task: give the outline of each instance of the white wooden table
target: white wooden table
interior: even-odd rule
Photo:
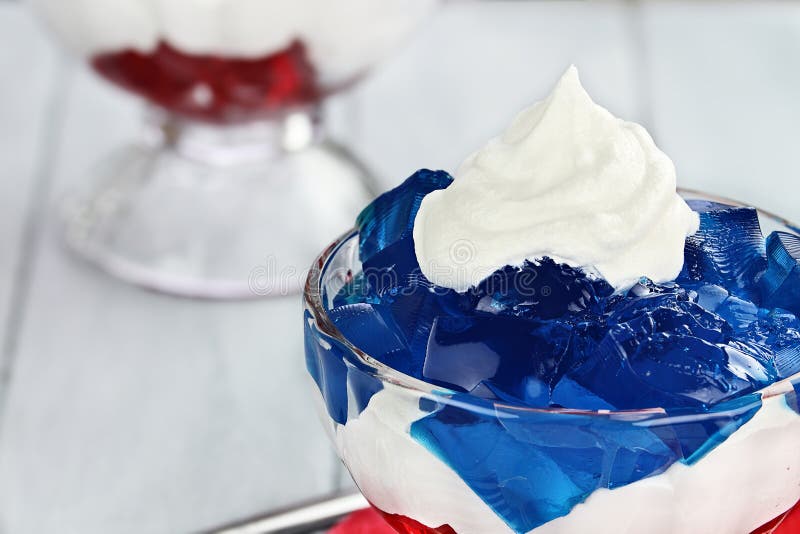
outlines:
[[[309,402],[303,362],[299,298],[243,303],[203,303],[160,296],[121,284],[63,253],[52,207],[63,192],[84,182],[87,169],[106,152],[136,135],[141,104],[104,84],[52,45],[23,6],[0,1],[0,483],[0,533],[188,533],[336,489],[350,483],[329,448]],[[415,40],[355,90],[330,102],[331,131],[362,155],[388,188],[421,166],[450,169],[508,122],[517,110],[543,95],[568,63],[576,63],[591,94],[619,116],[644,122],[676,163],[681,183],[744,199],[800,220],[800,98],[800,5],[787,3],[600,3],[453,2],[416,36]]]

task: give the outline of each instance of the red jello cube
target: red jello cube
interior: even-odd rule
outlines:
[[[800,502],[790,510],[753,532],[753,534],[796,534],[800,533]]]
[[[385,513],[376,508],[370,508],[353,513],[331,530],[327,534],[450,534],[456,534],[452,528],[446,525],[435,528],[429,528],[410,518],[399,515]]]
[[[368,508],[351,514],[332,529],[328,531],[328,534],[395,534],[395,532],[375,509]]]
[[[412,519],[398,515],[385,513],[375,508],[369,508],[355,513],[351,515],[327,533],[330,534],[456,534],[452,528],[446,525],[433,529],[425,526]],[[800,534],[800,502],[795,507],[756,530],[751,534]]]
[[[160,43],[154,51],[145,53],[134,50],[124,50],[100,54],[91,59],[95,70],[114,83],[142,96],[152,103],[183,116],[214,123],[234,123],[271,115],[287,108],[305,105],[318,101],[323,95],[317,84],[317,76],[307,57],[304,45],[296,40],[285,49],[260,58],[236,58],[185,53],[165,42]]]

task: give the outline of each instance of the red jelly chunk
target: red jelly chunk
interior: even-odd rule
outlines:
[[[353,513],[328,532],[328,534],[450,534],[456,534],[452,528],[446,525],[435,528],[430,528],[404,516],[385,513],[376,508],[370,508]]]
[[[376,509],[383,517],[388,524],[399,534],[457,534],[449,525],[443,525],[436,528],[430,528],[414,520],[404,516],[386,513],[376,508]]]
[[[372,508],[368,508],[351,514],[332,529],[328,531],[328,534],[395,534],[394,529],[389,526],[378,512]]]
[[[330,534],[457,534],[450,526],[446,525],[433,529],[425,526],[412,519],[398,515],[385,513],[375,508],[370,508],[353,513],[327,533]],[[795,507],[756,530],[751,534],[795,534],[800,533],[800,502]]]
[[[164,42],[149,54],[128,50],[97,55],[92,60],[93,67],[102,75],[113,82],[142,96],[152,102],[177,114],[208,122],[233,123],[271,114],[280,109],[319,101],[322,95],[317,83],[315,72],[307,57],[305,48],[301,42],[295,41],[280,52],[259,58],[246,59],[184,53]]]
[[[800,502],[795,507],[756,530],[751,534],[795,534],[800,533]]]

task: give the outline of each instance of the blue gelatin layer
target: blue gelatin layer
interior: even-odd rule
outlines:
[[[768,258],[768,267],[761,280],[764,293],[764,301],[768,307],[785,309],[795,314],[800,313],[800,236],[783,232],[774,232],[766,239],[766,246]]]
[[[679,451],[673,450],[662,438],[648,430],[614,418],[529,412],[519,412],[516,417],[496,414],[490,403],[469,413],[456,405],[444,404],[434,414],[414,423],[411,428],[411,435],[458,473],[474,492],[502,518],[514,532],[523,533],[566,514],[577,504],[584,501],[595,489],[619,487],[631,481],[660,473],[677,460]],[[456,395],[453,401],[475,404],[476,400]]]
[[[689,201],[690,206],[700,211],[700,229],[686,240],[684,269],[676,281],[701,281],[723,287],[733,294],[757,303],[759,299],[758,280],[766,268],[766,252],[757,212],[754,208],[742,208],[704,201],[699,202]]]
[[[399,186],[381,195],[363,210],[357,219],[356,226],[359,232],[361,261],[366,262],[375,254],[403,238],[411,235],[415,217],[424,196],[435,190],[446,188],[452,181],[452,177],[444,171],[434,171],[423,169],[415,173]]]
[[[414,251],[412,224],[424,196],[451,183],[448,173],[422,170],[373,202],[358,218],[362,272],[334,298],[330,319],[354,345],[398,371],[449,390],[448,398],[426,410],[433,413],[412,425],[411,435],[444,461],[516,532],[525,532],[566,513],[598,488],[615,488],[660,473],[676,462],[695,463],[753,416],[760,405],[757,391],[800,370],[800,237],[775,232],[764,242],[756,211],[712,202],[690,201],[702,221],[698,232],[686,240],[684,269],[674,282],[657,284],[645,279],[626,292],[616,292],[603,280],[549,259],[504,267],[464,294],[435,286],[421,274]],[[333,420],[342,423],[363,409],[381,384],[344,357],[345,348],[335,342],[317,343],[307,327],[307,361]],[[620,414],[606,417],[536,411],[542,408],[567,408],[573,410],[654,410],[663,420],[653,424],[634,424]],[[521,409],[513,418],[494,409],[497,403]],[[458,403],[476,408],[465,411]]]

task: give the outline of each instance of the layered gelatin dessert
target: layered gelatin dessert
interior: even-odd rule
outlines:
[[[752,532],[797,532],[784,518],[800,498],[800,416],[797,398],[800,362],[800,237],[788,223],[747,206],[702,195],[676,192],[676,167],[640,125],[619,119],[592,101],[571,67],[546,99],[520,113],[508,130],[469,157],[455,173],[421,170],[367,206],[357,220],[355,230],[336,241],[314,264],[306,286],[306,358],[326,428],[359,489],[394,529],[401,533],[672,534],[746,534]]]
[[[151,102],[180,115],[211,122],[240,122],[271,115],[288,107],[308,105],[352,81],[412,31],[437,0],[397,1],[346,0],[339,2],[320,0],[216,0],[200,2],[181,0],[128,0],[113,2],[102,0],[75,2],[60,0],[31,0],[48,21],[73,48],[89,58],[94,69],[109,80],[144,97]]]

